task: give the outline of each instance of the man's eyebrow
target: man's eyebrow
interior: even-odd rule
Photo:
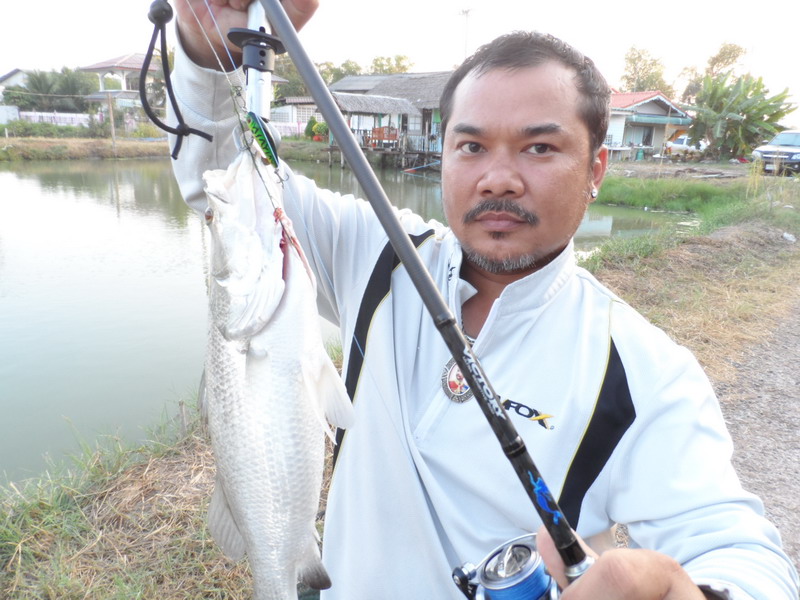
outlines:
[[[483,129],[475,126],[464,123],[460,123],[453,126],[453,132],[459,134],[463,134],[473,136],[479,136],[483,135]]]
[[[523,128],[523,133],[525,137],[534,137],[539,135],[548,134],[561,133],[565,130],[557,123],[548,123],[540,125],[530,126]]]
[[[539,125],[533,125],[522,128],[520,132],[523,137],[533,137],[546,134],[562,133],[565,130],[557,123],[547,123]],[[485,134],[484,130],[479,127],[465,123],[461,123],[453,125],[453,133],[479,137]]]

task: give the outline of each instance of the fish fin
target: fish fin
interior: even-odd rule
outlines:
[[[208,526],[214,540],[221,549],[225,556],[232,560],[237,561],[244,557],[246,551],[245,542],[231,512],[221,479],[217,476],[208,514]]]
[[[299,568],[300,578],[311,588],[317,590],[329,589],[332,585],[331,580],[321,560],[319,549],[319,538],[315,528],[312,528],[312,534],[303,560]]]
[[[327,420],[336,427],[344,429],[350,427],[354,420],[354,410],[345,386],[336,368],[326,355],[325,365],[321,375],[321,389],[324,390],[323,405]]]
[[[338,372],[326,353],[322,349],[316,359],[306,359],[303,364],[303,380],[306,386],[308,397],[318,399],[318,413],[321,422],[328,436],[333,440],[333,435],[325,420],[335,426],[341,428],[347,428],[352,424],[354,415],[353,408],[344,385]]]

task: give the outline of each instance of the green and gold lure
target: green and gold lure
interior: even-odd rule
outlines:
[[[255,113],[251,111],[246,114],[246,121],[249,128],[255,139],[255,140],[265,159],[267,159],[273,167],[278,167],[278,157],[274,142],[269,134],[265,125],[261,118]]]

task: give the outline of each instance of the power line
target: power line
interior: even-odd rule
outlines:
[[[49,94],[32,92],[20,90],[15,89],[13,90],[6,88],[3,93],[19,94],[31,96],[48,97],[80,98],[85,98],[88,94],[79,95],[69,94],[55,94],[53,93]]]

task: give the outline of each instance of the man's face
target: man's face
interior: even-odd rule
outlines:
[[[607,152],[604,148],[596,157],[591,154],[588,129],[579,116],[580,95],[573,82],[574,71],[554,61],[539,66],[517,70],[494,69],[479,76],[470,73],[457,87],[444,142],[442,184],[445,215],[451,228],[463,246],[469,266],[492,272],[525,274],[543,266],[565,247],[577,229],[590,202],[592,189],[599,187],[605,171]]]

